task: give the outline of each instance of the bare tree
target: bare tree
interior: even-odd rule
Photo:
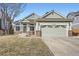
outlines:
[[[4,4],[6,3],[1,3],[0,5],[0,9],[3,15],[4,22],[8,21],[9,27],[8,25],[8,29],[6,29],[6,23],[4,23],[5,28],[5,32],[8,32],[10,35],[13,30],[12,23],[16,17],[22,13],[25,9],[26,8],[24,8],[26,4],[17,3],[19,4],[15,3],[8,3]]]

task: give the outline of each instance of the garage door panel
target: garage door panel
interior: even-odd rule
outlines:
[[[42,37],[55,37],[60,36],[58,37],[62,36],[66,36],[67,32],[67,29],[65,28],[60,27],[58,28],[52,27],[54,28],[44,27],[46,28],[42,28]]]

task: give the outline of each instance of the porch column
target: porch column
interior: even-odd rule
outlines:
[[[39,37],[40,35],[41,37],[41,34],[39,22],[36,22],[36,27],[35,28],[36,32],[35,30],[35,35]]]
[[[36,22],[35,31],[39,30],[39,24],[40,23]]]
[[[35,27],[35,36],[38,34],[36,33],[38,29],[38,22],[36,22]]]
[[[72,22],[69,22],[68,34],[68,36],[72,36],[73,35],[72,32]]]
[[[72,22],[70,22],[70,26],[69,30],[72,30]]]
[[[31,31],[30,30],[29,24],[27,24],[26,29],[27,27],[27,32]]]
[[[20,24],[20,32],[24,33],[23,32],[23,24]]]
[[[14,23],[13,26],[14,32],[16,32],[16,25]]]

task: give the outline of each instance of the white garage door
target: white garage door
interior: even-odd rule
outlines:
[[[41,26],[42,36],[43,38],[54,37],[60,37],[67,36],[68,32],[66,27],[68,26],[64,25],[53,25],[55,26],[49,25],[43,25]]]

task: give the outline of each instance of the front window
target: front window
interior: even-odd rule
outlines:
[[[30,31],[34,31],[34,27],[30,27]]]
[[[20,31],[20,26],[16,26],[16,31]]]

